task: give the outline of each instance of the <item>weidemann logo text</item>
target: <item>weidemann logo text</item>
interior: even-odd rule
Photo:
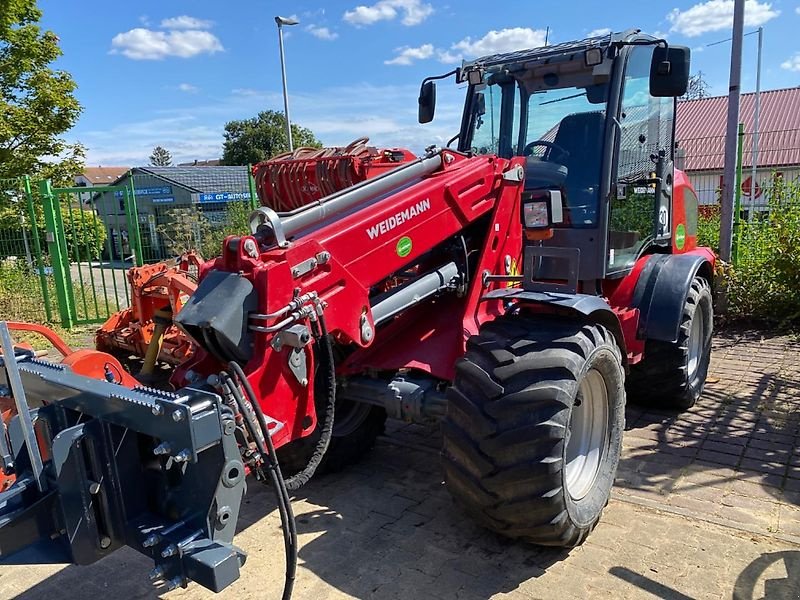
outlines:
[[[416,217],[420,214],[430,209],[431,206],[430,199],[425,199],[409,207],[386,219],[368,228],[366,231],[370,239],[373,240],[380,236],[385,234],[405,222]]]

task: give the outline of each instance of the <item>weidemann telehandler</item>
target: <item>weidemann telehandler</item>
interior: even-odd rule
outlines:
[[[3,355],[0,395],[12,398],[15,412],[0,436],[3,469],[14,482],[0,496],[0,553],[6,562],[92,563],[126,544],[154,559],[153,581],[171,588],[195,581],[218,592],[237,579],[246,554],[231,543],[249,472],[275,486],[287,550],[286,597],[291,594],[297,547],[289,495],[321,466],[335,470],[370,448],[388,416],[414,421],[442,419],[444,480],[456,501],[484,526],[503,535],[545,545],[575,546],[591,532],[608,501],[620,453],[626,394],[666,406],[692,406],[704,386],[711,350],[713,252],[696,246],[697,197],[685,175],[673,167],[675,100],[687,90],[690,51],[630,30],[623,33],[482,58],[423,83],[418,103],[422,123],[434,118],[435,80],[452,76],[468,90],[456,148],[436,148],[381,175],[285,213],[263,206],[252,215],[251,233],[225,239],[220,256],[201,265],[198,287],[173,319],[198,348],[173,373],[174,393],[138,386],[113,356],[92,350],[55,365],[12,343],[7,324],[0,324]]]

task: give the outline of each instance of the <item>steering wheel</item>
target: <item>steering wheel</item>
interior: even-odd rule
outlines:
[[[527,144],[525,147],[523,152],[524,156],[531,156],[533,152],[533,148],[537,146],[545,146],[548,150],[545,160],[553,162],[561,162],[561,160],[553,160],[552,156],[554,152],[557,152],[557,159],[564,159],[569,156],[569,152],[554,143],[544,140],[537,140]]]

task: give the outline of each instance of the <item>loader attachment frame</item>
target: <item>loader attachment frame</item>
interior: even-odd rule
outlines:
[[[193,581],[218,592],[237,579],[246,554],[231,544],[245,487],[245,471],[234,435],[235,425],[232,411],[214,393],[197,388],[185,388],[174,394],[139,386],[127,389],[111,374],[103,381],[76,373],[67,365],[47,362],[13,346],[6,322],[0,322],[0,395],[14,397],[17,413],[1,431],[4,473],[15,476],[14,483],[0,495],[0,560],[7,564],[60,562],[89,565],[126,544],[155,560],[150,579],[173,589]]]

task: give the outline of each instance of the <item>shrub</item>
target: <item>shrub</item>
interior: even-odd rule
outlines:
[[[99,216],[95,212],[75,207],[61,206],[61,214],[65,232],[65,239],[70,257],[73,261],[98,259],[101,255],[106,239],[106,228]],[[0,239],[4,240],[3,251],[7,256],[25,256],[24,240],[21,232],[20,209],[17,205],[7,205],[0,208]],[[46,252],[44,217],[40,206],[36,206],[36,228],[31,227],[28,211],[24,208],[24,221],[28,225],[29,243],[34,232],[39,238],[43,252]]]
[[[31,321],[41,322],[46,320],[42,297],[41,285],[37,273],[27,265],[24,260],[3,259],[0,263],[0,319]]]
[[[221,252],[223,240],[230,235],[243,235],[249,232],[249,216],[252,210],[249,203],[235,202],[231,202],[226,207],[225,214],[225,218],[221,225],[212,228],[209,235],[205,240],[201,249],[201,254],[207,258],[218,256]]]
[[[95,260],[101,257],[106,239],[106,227],[97,214],[92,211],[75,207],[69,208],[62,206],[61,210],[65,233],[65,239],[70,256],[70,260],[75,261]],[[44,239],[43,233],[40,239]]]
[[[191,207],[169,209],[165,212],[167,221],[157,226],[157,232],[162,239],[166,250],[171,256],[178,256],[190,250],[201,250],[201,254],[206,255],[202,253],[203,240],[208,238],[211,231],[211,225],[205,215]]]
[[[750,221],[742,220],[737,234],[738,250],[734,257],[735,265],[725,265],[721,271],[728,290],[728,304],[729,316],[734,319],[752,319],[785,326],[797,325],[800,321],[800,181],[786,182],[778,177],[768,195],[768,210],[755,214]],[[718,211],[706,211],[698,221],[698,244],[708,246],[718,252],[719,246],[720,217]]]

